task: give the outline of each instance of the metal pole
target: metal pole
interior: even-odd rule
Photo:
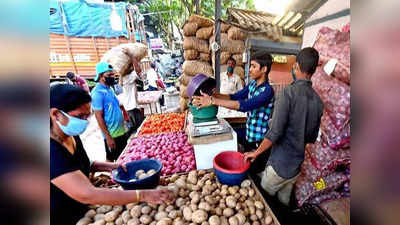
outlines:
[[[221,0],[215,0],[215,32],[215,41],[220,47],[221,40],[220,42],[221,32],[221,20],[220,22],[221,14]],[[214,72],[215,70],[216,88],[217,92],[219,93],[220,89],[220,60],[221,48],[219,48],[215,53],[215,65]]]

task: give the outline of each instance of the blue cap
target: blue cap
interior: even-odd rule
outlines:
[[[100,74],[110,71],[113,71],[113,66],[106,62],[99,62],[96,66],[96,76],[94,80],[95,81],[97,82],[99,78]]]

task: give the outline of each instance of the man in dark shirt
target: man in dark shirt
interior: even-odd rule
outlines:
[[[270,156],[266,167],[261,176],[261,186],[271,195],[278,194],[278,198],[284,205],[289,205],[290,196],[293,186],[296,181],[299,174],[301,165],[304,160],[305,147],[307,143],[313,143],[317,139],[323,108],[323,104],[318,94],[314,91],[310,80],[315,71],[318,64],[319,54],[314,48],[304,48],[298,54],[292,72],[294,80],[292,83],[279,93],[276,99],[274,111],[270,124],[269,129],[263,141],[256,151],[245,153],[245,160],[249,160],[253,161],[261,154],[272,146]]]

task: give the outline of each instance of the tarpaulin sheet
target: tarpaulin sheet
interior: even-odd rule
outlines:
[[[88,3],[83,0],[64,1],[50,0],[50,9],[53,13],[50,13],[50,25],[49,29],[51,33],[80,37],[104,37],[108,38],[126,36],[124,37],[129,38],[126,23],[126,18],[125,14],[127,5],[125,2],[111,3]],[[120,18],[122,22],[122,30],[113,30],[111,24],[110,17],[113,12],[115,10],[114,14],[116,13]]]

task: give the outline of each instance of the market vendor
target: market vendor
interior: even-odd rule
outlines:
[[[202,93],[202,96],[193,96],[193,105],[200,107],[204,107],[212,105],[220,106],[244,112],[248,112],[246,126],[246,136],[245,151],[257,148],[263,139],[268,129],[268,120],[270,119],[272,111],[274,92],[272,87],[270,86],[268,76],[271,70],[272,62],[272,55],[265,53],[258,53],[251,57],[250,76],[253,80],[241,90],[235,93],[236,94],[227,95],[216,93],[212,96]],[[251,166],[251,174],[262,172],[268,157],[268,153],[265,153],[258,158],[256,162]]]
[[[228,94],[233,94],[237,92],[243,88],[243,82],[240,77],[240,76],[234,73],[234,69],[236,65],[236,62],[234,58],[230,57],[227,62],[228,68],[227,66],[227,71],[221,73],[220,77],[221,83],[220,87],[221,87],[220,93],[230,95]]]
[[[88,178],[90,172],[105,171],[110,171],[122,166],[116,163],[96,162],[90,162],[80,139],[79,135],[83,133],[88,125],[88,118],[91,113],[91,98],[89,94],[82,89],[71,85],[61,84],[51,87],[50,92],[50,159],[51,217],[51,224],[64,225],[74,225],[88,210],[88,204],[117,205],[122,205],[140,201],[157,204],[167,204],[173,202],[174,196],[172,192],[167,190],[126,190],[99,188],[92,185]]]
[[[306,144],[315,142],[318,135],[323,108],[323,104],[319,96],[312,87],[311,78],[317,68],[319,57],[319,53],[313,48],[305,48],[300,51],[296,57],[296,62],[292,70],[292,74],[294,81],[280,92],[276,100],[274,112],[269,129],[263,141],[256,151],[245,153],[245,159],[253,161],[266,152],[272,145],[271,154],[261,178],[261,186],[272,196],[277,194],[279,199],[283,204],[288,205],[293,186],[297,180],[300,170],[301,165],[304,160],[305,148]]]

